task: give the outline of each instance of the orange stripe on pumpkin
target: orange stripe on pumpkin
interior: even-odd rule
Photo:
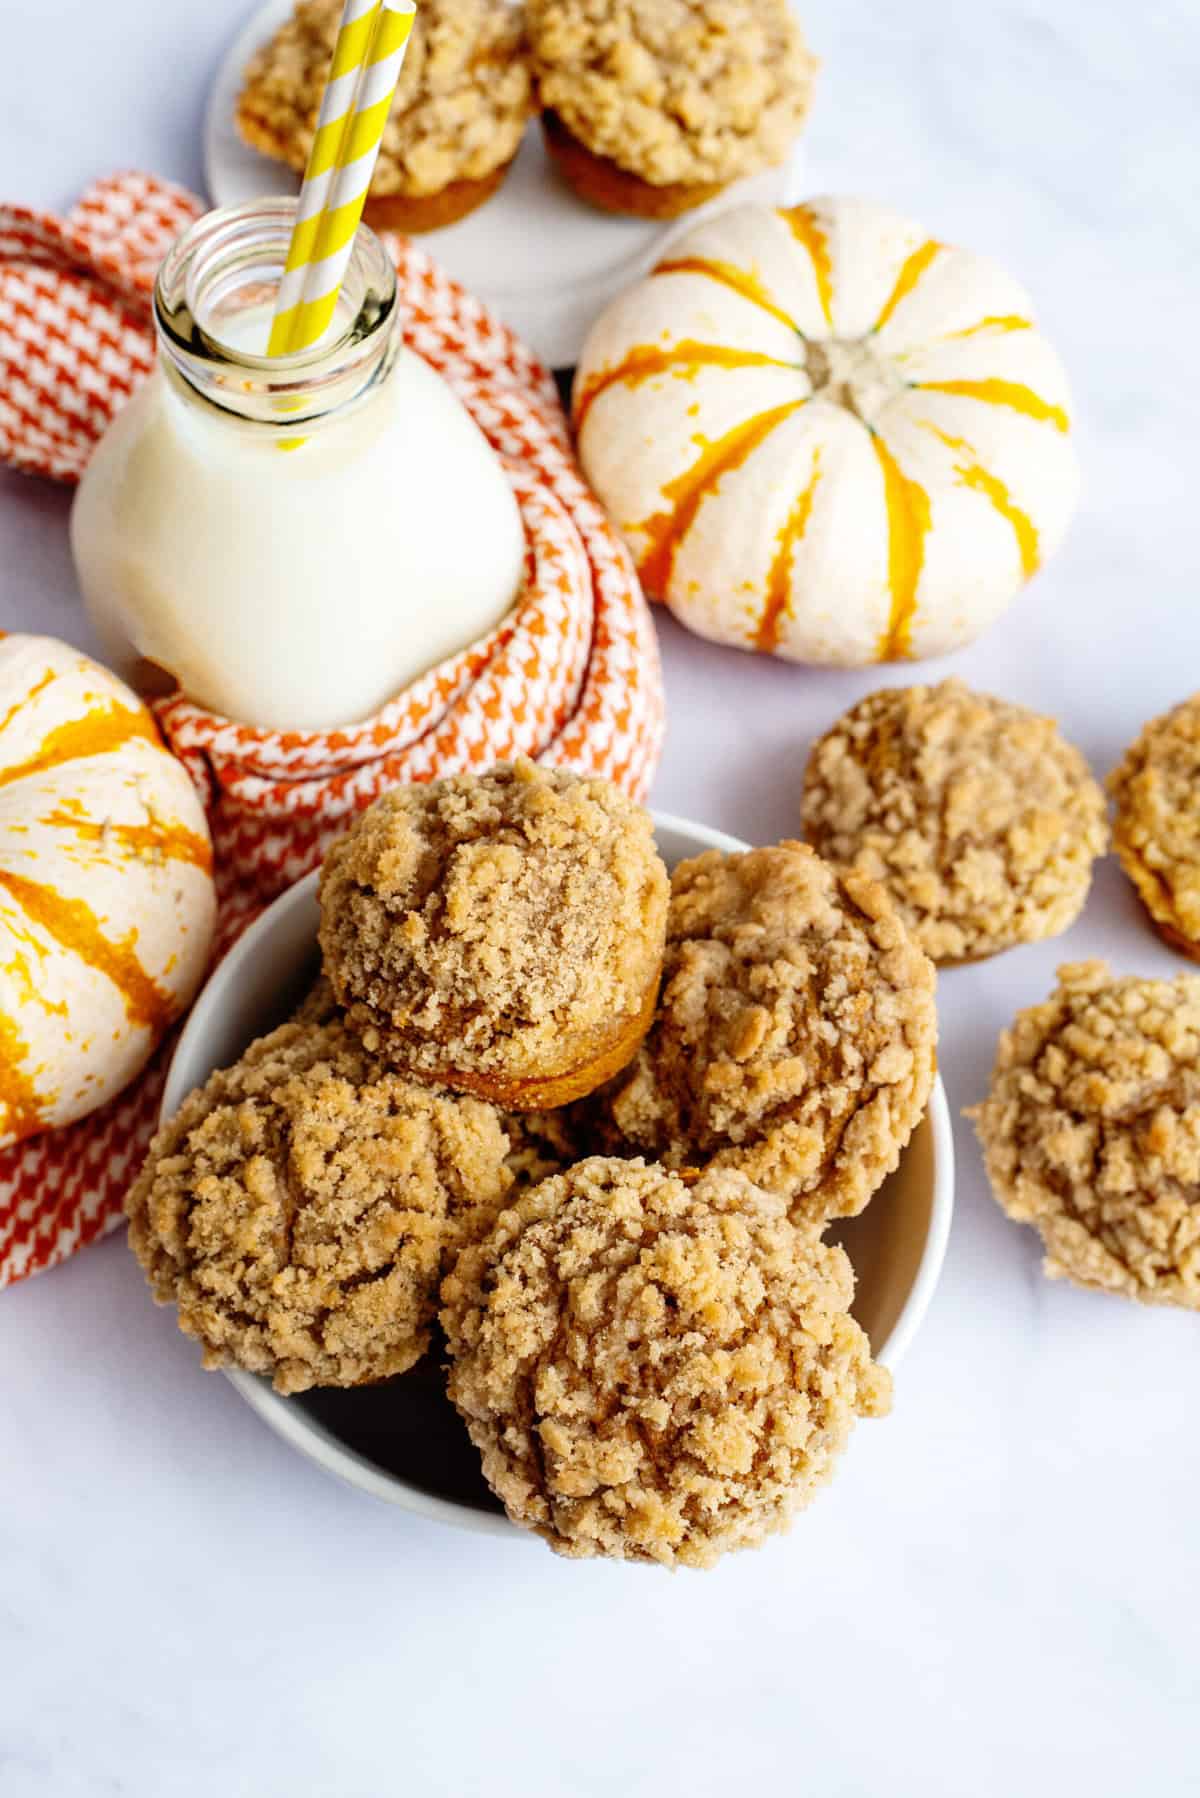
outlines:
[[[681,340],[667,349],[645,344],[635,346],[620,364],[599,373],[588,382],[575,402],[574,417],[576,432],[580,431],[589,410],[599,396],[611,386],[624,383],[634,385],[662,375],[692,379],[705,367],[733,368],[771,367],[796,370],[798,365],[778,360],[761,352],[738,350],[722,345],[704,343],[696,340]]]
[[[930,499],[922,486],[906,477],[880,437],[872,433],[872,441],[882,472],[888,524],[888,576],[891,604],[888,626],[880,642],[876,658],[881,661],[907,659],[911,654],[911,633],[924,557],[925,538],[931,525]]]
[[[796,412],[805,402],[802,398],[749,418],[712,443],[697,437],[702,452],[690,466],[661,489],[668,508],[629,528],[645,533],[651,544],[639,563],[639,574],[648,593],[660,599],[665,597],[675,556],[702,504],[725,474],[739,467],[778,425]]]
[[[41,677],[28,691],[12,704],[0,720],[0,735],[7,728],[18,713],[44,691],[56,678],[54,670],[46,670]]]
[[[49,731],[34,756],[22,763],[0,769],[0,788],[69,761],[111,752],[132,739],[143,738],[161,747],[161,741],[149,712],[136,710],[112,702]]]
[[[727,261],[702,257],[667,258],[652,269],[652,275],[689,272],[700,274],[719,283],[768,313],[795,332],[798,328],[790,315],[776,303],[769,291],[753,273]]]
[[[813,471],[808,484],[799,495],[777,535],[777,547],[768,572],[765,605],[754,638],[754,648],[770,654],[779,646],[784,618],[790,616],[791,570],[795,549],[805,533],[813,507],[817,487],[821,478],[819,450],[814,456]]]
[[[130,1022],[158,1032],[175,1016],[175,1001],[146,972],[135,955],[136,929],[115,943],[103,934],[96,916],[82,900],[64,898],[52,888],[0,868],[0,884],[33,923],[94,970],[108,979],[121,993]]]
[[[933,341],[940,342],[969,338],[987,331],[994,331],[1002,333],[1033,329],[1033,321],[1023,316],[1011,314],[1009,315],[987,315],[972,325],[948,333]]]
[[[65,800],[39,820],[40,825],[70,831],[83,841],[103,846],[109,843],[135,857],[153,860],[176,860],[192,864],[206,872],[211,872],[213,859],[211,843],[174,820],[164,821],[154,819],[144,824],[97,822],[87,818],[79,801]]]
[[[788,225],[797,241],[806,249],[812,263],[819,303],[827,323],[832,329],[832,259],[826,234],[812,209],[805,204],[781,210],[780,215]]]
[[[892,291],[876,320],[872,330],[877,332],[886,324],[903,300],[916,286],[922,276],[936,256],[945,246],[936,240],[927,241],[910,254],[902,266]]]
[[[997,378],[989,378],[981,380],[943,380],[921,381],[913,384],[924,391],[932,391],[975,399],[985,403],[1005,406],[1039,422],[1050,422],[1062,433],[1069,431],[1069,419],[1064,409],[1048,403],[1026,385]]]
[[[0,1137],[21,1140],[44,1128],[46,1110],[54,1095],[39,1093],[23,1066],[28,1054],[28,1046],[20,1034],[12,1017],[0,1012]]]
[[[982,465],[972,447],[963,439],[950,435],[928,421],[920,421],[923,427],[941,440],[948,448],[964,457],[964,461],[955,464],[955,472],[962,484],[983,494],[1014,531],[1025,578],[1030,578],[1040,566],[1040,555],[1038,533],[1030,518],[1015,505],[1004,483]]]
[[[37,1005],[46,1015],[69,1016],[69,1008],[65,999],[52,1001],[39,984],[38,977],[42,969],[31,965],[34,957],[40,963],[45,961],[51,952],[25,923],[18,922],[16,914],[10,913],[5,922],[7,931],[19,945],[13,957],[0,972],[6,973],[17,989],[19,1003],[24,1006]]]

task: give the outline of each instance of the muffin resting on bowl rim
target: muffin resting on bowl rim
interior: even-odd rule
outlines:
[[[714,850],[679,864],[673,872],[662,994],[651,1030],[635,1059],[585,1106],[597,1141],[610,1153],[643,1153],[675,1167],[710,1165],[733,1168],[789,1201],[794,1219],[817,1222],[860,1212],[897,1161],[924,1110],[934,1079],[937,1029],[934,968],[907,933],[883,887],[859,874],[838,875],[805,844],[787,842],[729,857]]]
[[[332,989],[372,1051],[420,1078],[470,1091],[513,1109],[546,1109],[587,1093],[627,1062],[650,1024],[660,974],[669,885],[648,814],[608,782],[520,761],[477,776],[451,775],[422,786],[397,787],[375,802],[328,851],[320,876],[321,944]]]
[[[857,1416],[884,1414],[890,1402],[890,1378],[872,1363],[866,1337],[848,1313],[854,1280],[844,1252],[788,1222],[785,1203],[729,1169],[708,1171],[693,1182],[642,1160],[592,1158],[534,1187],[498,1216],[489,1235],[463,1251],[443,1286],[442,1320],[451,1353],[449,1391],[483,1457],[485,1475],[513,1521],[540,1534],[557,1553],[703,1567],[786,1526],[829,1475]]]
[[[176,1303],[180,1327],[202,1344],[207,1368],[231,1364],[272,1377],[276,1390],[291,1394],[315,1385],[352,1386],[384,1379],[412,1367],[429,1345],[440,1278],[460,1244],[505,1202],[513,1180],[504,1163],[508,1142],[495,1110],[480,1100],[430,1090],[379,1065],[344,1025],[291,1023],[254,1042],[231,1068],[215,1071],[160,1130],[126,1202],[130,1241],[159,1303]]]

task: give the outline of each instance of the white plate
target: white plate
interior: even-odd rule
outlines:
[[[499,193],[461,222],[416,238],[455,279],[492,306],[551,368],[574,365],[589,327],[606,302],[659,260],[668,239],[710,212],[743,200],[778,205],[799,194],[797,158],[787,169],[769,170],[733,185],[709,205],[667,224],[607,215],[578,200],[554,170],[543,149],[540,127],[536,120],[530,126],[514,166]],[[234,126],[235,105],[249,58],[291,14],[291,0],[268,0],[249,20],[224,58],[209,97],[204,134],[205,175],[210,196],[216,205],[232,205],[269,194],[298,191],[297,175],[242,143]]]
[[[483,1481],[477,1455],[445,1394],[440,1372],[429,1357],[417,1369],[379,1385],[350,1390],[322,1389],[284,1398],[264,1379],[237,1370],[228,1375],[243,1397],[276,1433],[315,1463],[361,1490],[424,1516],[485,1533],[513,1533]],[[862,1215],[835,1230],[856,1270],[855,1314],[867,1332],[876,1356],[893,1370],[907,1350],[931,1301],[944,1260],[953,1205],[954,1157],[948,1106],[940,1079],[935,1082],[928,1110],[891,1176]],[[168,1118],[213,1069],[231,1064],[253,1038],[271,1029],[289,1014],[315,973],[317,913],[315,872],[284,893],[242,937],[202,990],[176,1048],[163,1097],[162,1118]],[[668,865],[712,847],[733,854],[748,846],[708,827],[654,813],[657,844]]]

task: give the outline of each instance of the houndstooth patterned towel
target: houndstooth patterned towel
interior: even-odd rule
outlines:
[[[406,240],[388,239],[397,269],[407,342],[448,380],[502,459],[522,512],[527,538],[527,577],[522,600],[498,628],[397,695],[372,719],[343,731],[283,733],[244,728],[176,696],[155,705],[161,728],[203,795],[214,837],[221,908],[218,947],[223,952],[262,904],[316,864],[328,839],[387,786],[521,754],[607,776],[640,798],[647,790],[661,747],[664,708],[654,631],[627,549],[580,477],[552,380],[531,352],[484,307]],[[190,193],[142,174],[125,174],[98,183],[62,218],[15,207],[0,208],[0,458],[19,469],[64,481],[77,481],[103,428],[154,365],[150,296],[157,267],[169,243],[203,208]],[[170,1042],[131,1089],[90,1118],[0,1151],[0,1286],[53,1265],[114,1226],[155,1124]]]

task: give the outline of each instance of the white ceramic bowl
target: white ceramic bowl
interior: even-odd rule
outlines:
[[[482,1479],[475,1452],[445,1395],[438,1369],[428,1360],[409,1373],[379,1386],[279,1396],[265,1379],[235,1370],[228,1375],[244,1398],[280,1436],[319,1465],[361,1489],[420,1514],[471,1529],[506,1534],[513,1531]],[[947,1103],[939,1078],[924,1117],[893,1174],[862,1216],[838,1226],[836,1232],[854,1264],[857,1280],[854,1310],[880,1360],[894,1370],[910,1344],[932,1297],[943,1264],[953,1205],[953,1145]],[[317,971],[317,912],[315,872],[287,891],[248,929],[202,990],[176,1048],[165,1090],[161,1115],[166,1119],[213,1070],[232,1063],[251,1040],[283,1022]],[[748,846],[731,837],[681,819],[655,813],[657,844],[668,866],[710,847],[734,853]]]

